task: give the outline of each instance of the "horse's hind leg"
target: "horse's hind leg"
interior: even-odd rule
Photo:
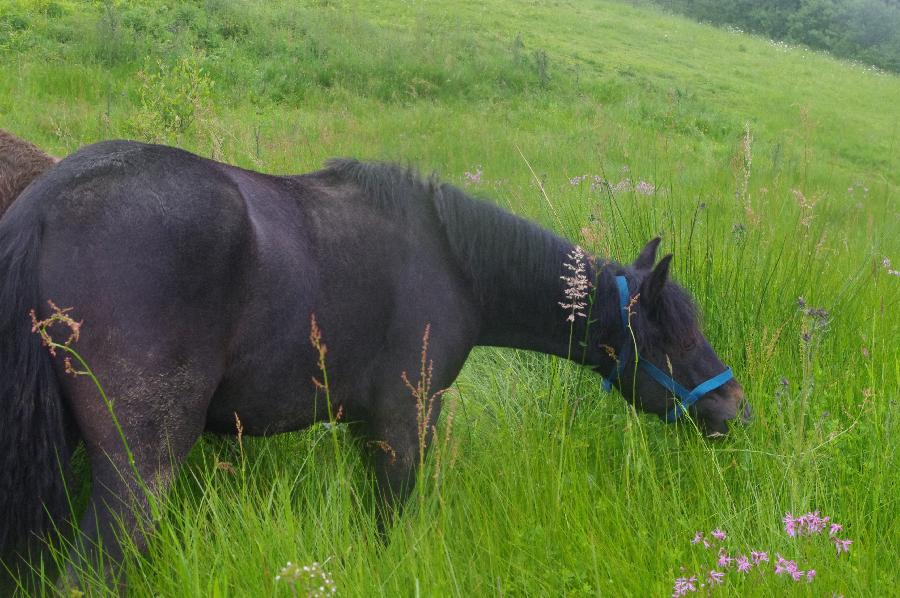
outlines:
[[[139,550],[145,548],[147,535],[151,530],[153,500],[163,496],[180,464],[203,431],[207,406],[216,384],[208,373],[187,367],[162,367],[156,362],[150,372],[146,366],[135,368],[123,367],[120,362],[117,374],[110,373],[106,389],[112,408],[103,401],[96,389],[86,384],[85,376],[74,382],[69,394],[71,406],[85,441],[92,468],[92,493],[88,507],[82,518],[67,577],[70,582],[85,584],[92,576],[89,570],[98,568],[106,574],[117,571],[123,555],[122,542],[129,541],[119,536],[124,532]]]

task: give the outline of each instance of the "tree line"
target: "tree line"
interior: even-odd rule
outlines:
[[[731,25],[747,31],[790,43],[803,44],[813,48],[824,50],[836,56],[854,60],[895,72],[900,72],[900,1],[896,0],[649,0],[654,4],[695,19],[718,25]]]

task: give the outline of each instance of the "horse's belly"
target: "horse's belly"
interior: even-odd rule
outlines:
[[[250,435],[269,435],[302,429],[321,419],[321,414],[317,413],[316,403],[320,403],[320,409],[324,408],[327,416],[327,407],[322,400],[317,400],[315,393],[288,385],[281,388],[274,388],[266,384],[256,385],[246,378],[239,382],[224,381],[214,394],[207,412],[206,430],[224,434],[235,434],[240,426],[242,433]]]

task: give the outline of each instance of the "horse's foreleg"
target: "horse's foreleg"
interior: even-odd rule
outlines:
[[[415,488],[419,466],[425,461],[440,412],[441,406],[441,394],[430,391],[417,396],[399,380],[397,385],[391,385],[391,391],[379,393],[373,410],[365,427],[365,445],[375,472],[381,508],[379,515],[379,524],[382,529],[398,514]],[[446,384],[453,380],[447,376]]]
[[[372,369],[380,374],[366,411],[364,431],[366,435],[365,441],[376,476],[382,507],[379,522],[381,529],[398,513],[416,485],[418,468],[425,460],[440,413],[443,390],[452,384],[462,367],[472,345],[468,336],[455,327],[435,325],[425,328],[425,338],[409,335],[416,341],[398,343],[393,351],[385,353],[377,366]],[[447,334],[446,330],[453,330],[453,334]]]

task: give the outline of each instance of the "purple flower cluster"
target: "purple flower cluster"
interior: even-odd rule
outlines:
[[[767,553],[763,551],[751,551],[751,557],[754,565],[758,565],[760,563],[765,562],[769,562],[769,557]]]
[[[672,594],[673,598],[678,598],[685,595],[690,592],[697,592],[697,579],[696,575],[691,577],[681,577],[676,579]]]
[[[837,538],[837,536],[843,529],[842,525],[831,521],[831,518],[827,516],[820,516],[819,510],[796,517],[788,512],[783,519],[784,529],[788,536],[794,537],[802,535],[810,536],[821,534],[828,526],[828,536],[834,544],[838,555],[844,552],[849,552],[849,548],[853,540]]]
[[[702,531],[696,532],[694,537],[691,541],[691,544],[696,544],[703,543],[704,547],[708,549],[711,545],[708,540],[704,538],[704,535]]]
[[[761,551],[752,551],[749,557],[743,554],[730,555],[725,548],[720,548],[718,554],[717,562],[716,563],[718,567],[726,569],[731,566],[734,565],[736,571],[740,573],[747,573],[754,567],[762,566],[760,564],[769,562],[769,556],[767,552]]]
[[[795,561],[787,560],[776,554],[777,558],[774,571],[776,575],[790,575],[795,582],[805,578],[810,582],[813,580],[816,574],[815,570],[801,571]]]
[[[779,554],[775,555],[774,569],[769,569],[764,565],[770,562],[769,554],[764,551],[751,551],[749,555],[741,554],[731,554],[723,544],[728,537],[725,531],[718,528],[708,533],[696,531],[691,541],[692,545],[703,545],[703,549],[717,549],[715,564],[715,568],[709,568],[704,575],[683,576],[676,579],[672,596],[676,598],[705,589],[709,591],[715,586],[723,584],[729,568],[740,574],[749,574],[755,567],[762,575],[767,571],[774,571],[774,575],[790,577],[795,583],[804,580],[810,584],[818,574],[815,569],[801,570],[796,561],[786,559]],[[821,535],[827,531],[828,537],[834,544],[838,553],[849,551],[852,540],[838,538],[837,534],[843,531],[843,526],[832,521],[830,517],[821,515],[818,510],[796,517],[788,512],[782,520],[786,534],[792,538]]]
[[[673,597],[677,598],[691,592],[696,592],[703,588],[716,586],[723,583],[726,573],[717,569],[711,569],[706,572],[705,583],[698,584],[698,576],[684,577],[677,578],[673,590]],[[701,531],[697,531],[691,541],[693,545],[702,544],[706,550],[727,540],[727,533],[717,527],[707,535]],[[716,563],[718,568],[726,568],[738,560],[731,557],[723,547],[719,546],[718,559]],[[746,557],[737,557],[746,561]]]
[[[814,511],[798,517],[794,517],[791,513],[787,513],[783,519],[785,531],[788,536],[794,537],[798,535],[812,535],[821,533],[830,520],[829,516],[821,517],[819,511]]]
[[[709,533],[709,538],[705,538],[703,531],[697,531],[691,541],[691,544],[698,544],[702,543],[708,550],[712,545],[710,539],[721,542],[727,539],[727,533],[717,527],[716,529]]]

